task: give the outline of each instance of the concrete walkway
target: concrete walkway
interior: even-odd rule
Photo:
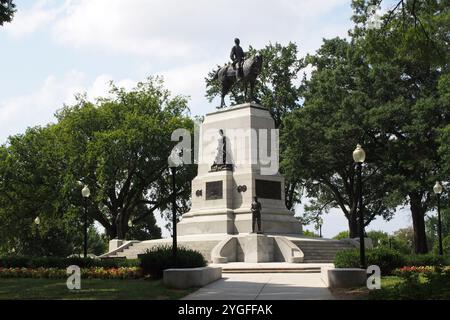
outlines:
[[[321,279],[320,273],[286,273],[230,274],[224,273],[222,279],[210,284],[187,296],[183,300],[329,300],[335,299]]]

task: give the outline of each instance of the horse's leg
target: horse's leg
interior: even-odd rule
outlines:
[[[244,103],[247,102],[248,90],[248,85],[247,81],[244,81]]]
[[[225,107],[225,97],[227,93],[226,86],[226,84],[224,83],[222,83],[222,87],[221,100],[221,108]]]
[[[250,84],[250,96],[251,102],[256,102],[255,99],[256,101],[255,97],[254,92],[255,85],[255,81],[251,81]]]
[[[225,97],[230,91],[232,84],[232,82],[228,81],[225,79],[222,83],[222,98],[221,107],[226,107],[225,102]]]

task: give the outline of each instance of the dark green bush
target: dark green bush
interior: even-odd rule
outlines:
[[[144,273],[156,279],[162,278],[164,269],[177,268],[197,268],[206,266],[206,262],[203,256],[199,252],[181,247],[177,251],[177,259],[175,262],[173,259],[171,246],[159,246],[147,251],[145,254],[139,255],[140,265]]]
[[[109,268],[130,267],[134,267],[140,265],[138,260],[115,259],[97,260],[89,258],[85,259],[80,257],[60,258],[56,257],[40,257],[8,256],[2,256],[0,259],[0,267],[5,268],[66,268],[72,265],[76,265],[82,268],[98,267]]]
[[[396,250],[385,248],[376,248],[378,249],[369,250],[367,255],[368,265],[375,265],[379,266],[383,275],[390,275],[396,269],[405,266],[406,261],[404,256]]]
[[[335,256],[334,261],[335,267],[338,268],[356,268],[360,267],[360,262],[359,251],[355,249],[349,249],[347,250],[339,251]]]
[[[405,266],[406,261],[404,257],[398,252],[394,250],[386,248],[375,248],[377,249],[367,250],[366,252],[367,266],[374,265],[379,266],[383,275],[387,275],[391,274],[394,269]],[[337,268],[360,268],[360,258],[358,249],[351,249],[338,252],[335,257],[334,263]]]
[[[448,257],[441,256],[434,254],[427,254],[425,255],[410,255],[406,256],[406,262],[405,266],[439,266],[450,265],[450,262]]]

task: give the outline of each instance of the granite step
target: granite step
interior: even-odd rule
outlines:
[[[222,268],[222,273],[234,273],[232,274],[239,273],[318,273],[322,272],[320,267],[310,268],[244,268],[240,269],[238,268],[227,268],[226,267]]]

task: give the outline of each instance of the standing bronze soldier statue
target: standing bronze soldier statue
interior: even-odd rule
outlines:
[[[245,57],[245,53],[240,45],[240,40],[236,37],[234,41],[236,45],[232,48],[230,56],[232,63],[233,69],[236,70],[236,78],[239,80],[242,76],[243,78],[243,66]]]
[[[261,224],[261,214],[262,206],[260,202],[259,203],[257,197],[254,197],[254,200],[251,205],[252,219],[252,233],[255,233],[255,224],[256,222],[258,226],[258,230],[257,233],[262,233]]]

